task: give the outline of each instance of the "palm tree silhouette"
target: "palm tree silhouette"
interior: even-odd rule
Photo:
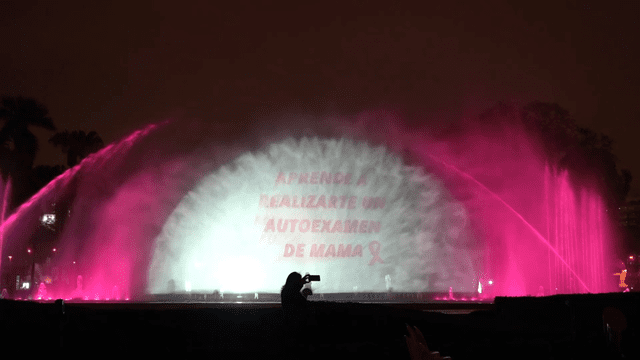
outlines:
[[[23,199],[31,170],[39,147],[37,137],[30,131],[30,127],[38,127],[53,131],[57,130],[49,115],[46,107],[34,99],[30,98],[3,96],[1,101],[0,112],[0,120],[4,122],[0,132],[0,167],[3,179],[12,178],[14,192],[14,199],[13,204],[19,204]]]
[[[70,132],[67,130],[57,133],[48,140],[55,146],[61,146],[63,153],[67,153],[67,165],[70,167],[77,165],[80,161],[90,154],[96,152],[101,149],[104,145],[103,141],[99,135],[94,131],[89,132],[88,134],[80,130]]]

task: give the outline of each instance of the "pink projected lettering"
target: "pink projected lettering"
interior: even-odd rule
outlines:
[[[292,172],[287,175],[281,171],[276,178],[276,185],[306,184],[332,184],[351,185],[352,173],[343,174],[339,172],[335,173],[326,172],[313,172],[299,173]],[[362,176],[357,185],[366,185],[366,180],[362,180]]]
[[[335,209],[360,209],[371,210],[384,209],[386,202],[386,197],[368,196],[361,197],[345,195],[309,194],[303,196],[284,194],[260,194],[259,203],[259,208],[280,209],[322,209],[328,211]],[[351,234],[367,234],[380,233],[381,227],[381,221],[366,219],[314,219],[304,218],[300,219],[278,218],[273,217],[266,220],[263,233],[311,233],[332,234],[336,233]],[[359,258],[363,256],[363,244],[337,244],[337,251],[336,244],[322,244],[312,243],[309,251],[305,254],[305,243],[285,243],[283,254],[283,258],[299,258],[307,256],[314,259],[337,258]],[[276,185],[315,184],[320,185],[351,185],[352,173],[332,173],[324,171],[313,171],[302,173],[291,172],[287,174],[280,171],[275,180]],[[368,265],[385,262],[379,256],[381,245],[378,241],[371,241],[367,245],[372,257]],[[367,186],[367,174],[361,174],[355,186]]]
[[[609,268],[617,241],[604,186],[589,170],[579,174],[570,170],[524,129],[509,121],[501,127],[468,125],[449,133],[431,134],[432,127],[416,132],[377,124],[378,115],[366,113],[357,122],[331,127],[320,121],[322,137],[287,137],[286,127],[264,135],[263,141],[236,139],[229,143],[214,141],[198,126],[186,129],[181,121],[152,125],[92,155],[51,182],[11,214],[0,216],[0,238],[3,263],[3,279],[11,280],[9,295],[15,298],[113,299],[143,299],[146,294],[234,292],[278,294],[284,279],[292,270],[321,275],[323,280],[316,285],[313,293],[376,292],[450,292],[450,299],[472,298],[473,293],[486,297],[595,292],[621,290],[618,280],[611,281],[611,274],[624,272]],[[48,227],[58,228],[44,247],[33,243]],[[8,198],[9,187],[0,185],[0,197]]]
[[[298,219],[276,219],[272,218],[267,220],[264,232],[288,232],[308,232],[311,227],[311,232],[328,233],[379,233],[381,225],[379,221],[358,220],[342,220]]]

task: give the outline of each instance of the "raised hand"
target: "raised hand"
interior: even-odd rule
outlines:
[[[405,338],[409,352],[411,360],[438,360],[451,359],[451,357],[442,357],[439,352],[431,352],[427,345],[423,335],[420,330],[416,327],[407,325],[408,336],[405,335]]]

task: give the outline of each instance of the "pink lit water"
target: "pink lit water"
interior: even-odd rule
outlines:
[[[103,239],[99,242],[94,240],[82,239],[75,240],[76,245],[83,241],[92,243],[87,245],[92,247],[80,256],[64,250],[69,248],[62,245],[52,262],[63,271],[83,263],[86,276],[90,279],[83,288],[81,276],[78,285],[74,290],[64,291],[57,289],[46,290],[45,284],[41,283],[34,293],[34,299],[44,300],[54,298],[94,300],[103,300],[116,294],[116,300],[120,300],[120,289],[125,289],[123,299],[129,300],[129,274],[133,266],[134,257],[130,250],[135,248],[135,244],[126,251],[123,242],[130,241],[122,236],[109,239]],[[4,234],[13,231],[20,231],[21,222],[27,222],[35,216],[40,217],[42,213],[36,212],[40,208],[47,208],[51,199],[55,199],[56,192],[71,185],[74,178],[82,172],[86,173],[106,171],[100,168],[106,161],[127,153],[134,144],[167,122],[153,124],[134,132],[120,141],[109,145],[98,152],[87,157],[78,165],[69,169],[54,179],[4,220],[8,202],[9,186],[4,187],[2,207],[2,222],[0,226],[0,239],[5,240]],[[69,241],[70,234],[65,233],[65,240]],[[1,251],[4,246],[0,246],[0,255],[4,256]]]
[[[472,214],[472,226],[483,238],[484,257],[483,272],[485,278],[494,280],[492,285],[482,284],[484,293],[495,296],[547,295],[577,293],[599,293],[617,290],[605,264],[609,263],[618,244],[612,234],[605,204],[597,190],[587,181],[578,179],[567,171],[550,166],[533,140],[517,127],[482,133],[471,131],[449,142],[433,142],[430,147],[420,146],[423,158],[433,160],[447,183],[456,184],[450,188],[461,197]]]
[[[564,293],[603,292],[610,290],[604,265],[610,255],[613,242],[607,226],[606,210],[597,191],[573,181],[568,172],[551,168],[539,159],[531,160],[522,167],[526,176],[518,177],[501,190],[495,190],[477,178],[495,168],[524,160],[509,157],[492,160],[477,158],[472,150],[460,153],[449,149],[450,143],[482,153],[483,143],[472,137],[462,139],[452,139],[446,147],[437,149],[433,155],[419,144],[413,150],[426,164],[434,162],[447,165],[438,174],[455,195],[457,186],[474,196],[463,199],[483,244],[483,257],[482,272],[494,280],[494,284],[481,284],[487,296],[507,295],[516,296],[540,293],[538,288],[548,289],[547,294]],[[55,261],[68,268],[73,261],[83,262],[83,278],[79,278],[73,290],[55,293],[47,289],[47,297],[92,300],[114,300],[129,299],[135,290],[131,281],[134,271],[146,271],[137,267],[141,259],[150,255],[142,253],[140,242],[149,240],[140,235],[145,224],[135,218],[137,202],[155,196],[154,191],[166,191],[154,188],[154,174],[141,173],[139,177],[141,185],[117,194],[101,209],[90,234],[76,237],[66,232],[65,240],[77,243],[86,242],[80,251],[65,251],[63,243]],[[67,187],[80,171],[112,171],[100,168],[106,160],[127,153],[135,143],[149,135],[157,126],[151,125],[85,159],[82,163],[60,175],[0,224],[0,242],[5,231],[11,231],[25,217],[57,189]],[[4,186],[2,220],[7,201],[8,186]],[[468,298],[456,298],[452,288],[447,299],[464,301]],[[0,246],[0,257],[5,257]],[[527,141],[526,136],[518,141]]]
[[[544,181],[545,185],[544,202],[546,236],[543,235],[520,214],[500,197],[470,175],[449,164],[442,163],[477,185],[482,191],[486,191],[509,210],[515,218],[522,222],[536,239],[542,242],[544,246],[542,250],[547,250],[548,272],[548,281],[544,285],[557,293],[568,293],[601,292],[608,290],[604,285],[605,272],[603,255],[604,251],[603,238],[605,231],[603,217],[605,209],[598,195],[584,188],[577,194],[570,182],[568,172],[564,171],[560,173],[550,171],[549,166],[545,167]],[[517,284],[519,280],[511,275],[521,276],[522,269],[515,274],[508,272],[504,278],[507,284]],[[522,295],[523,289],[517,287],[509,288],[501,295]],[[541,253],[531,253],[522,255],[536,257]],[[517,241],[515,234],[507,241]]]

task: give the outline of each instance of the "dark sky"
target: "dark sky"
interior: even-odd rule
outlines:
[[[640,118],[640,4],[637,0],[589,1],[487,1],[478,2],[422,1],[420,6],[387,1],[383,6],[370,1],[315,2],[302,0],[296,3],[227,1],[221,6],[218,1],[144,1],[80,2],[60,6],[56,2],[0,1],[0,94],[32,96],[45,104],[59,129],[97,131],[108,144],[148,123],[179,114],[230,119],[243,123],[259,119],[262,114],[288,110],[321,114],[335,111],[348,115],[380,106],[394,106],[429,124],[476,115],[501,100],[525,103],[534,100],[555,102],[568,109],[581,125],[613,137],[621,167],[630,168],[635,176],[633,193],[640,194],[639,128]],[[38,163],[64,163],[61,153],[46,143],[50,133],[34,130],[42,139]]]

